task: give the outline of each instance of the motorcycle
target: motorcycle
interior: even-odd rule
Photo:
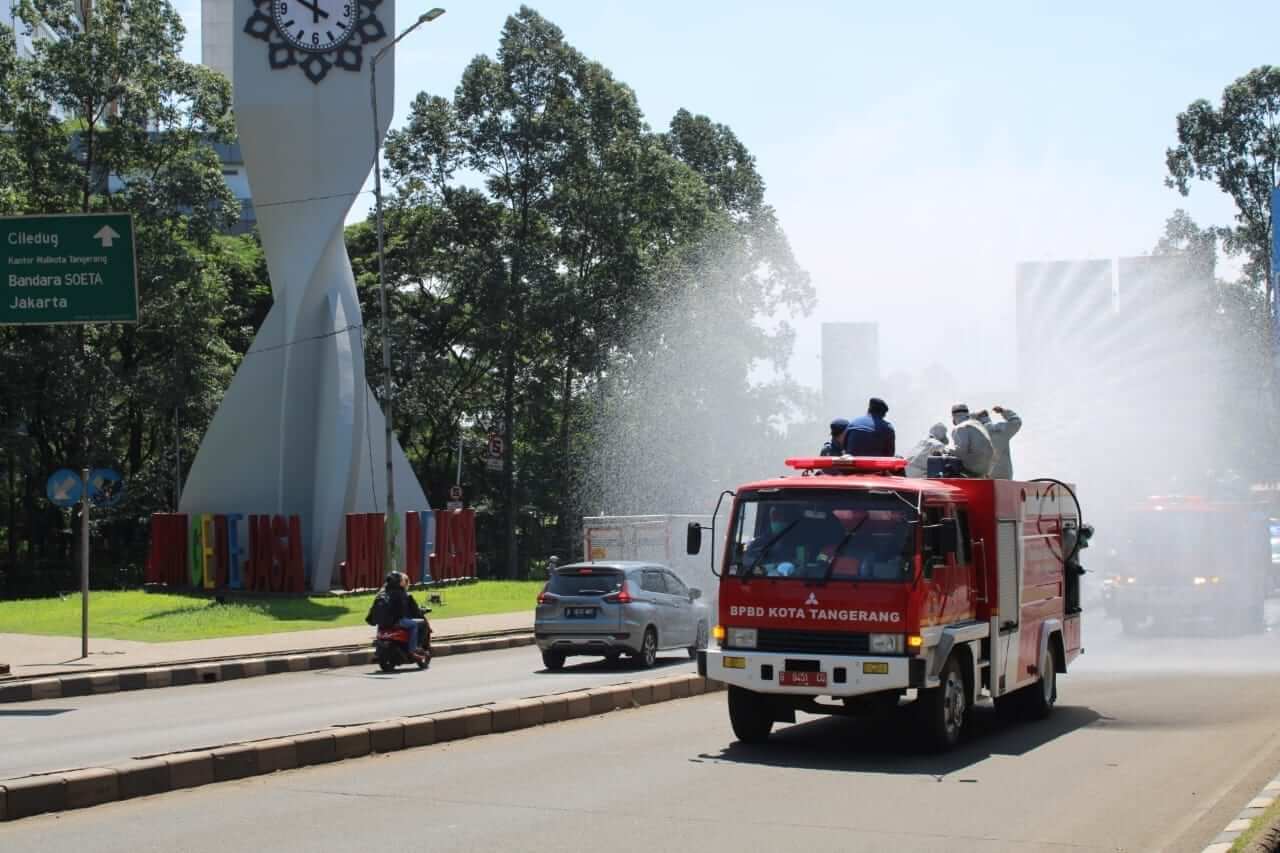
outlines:
[[[375,659],[383,672],[392,672],[401,664],[414,663],[420,670],[429,667],[431,656],[430,637],[432,632],[428,621],[422,628],[420,640],[422,644],[418,650],[409,649],[410,629],[397,626],[377,629],[374,645]]]

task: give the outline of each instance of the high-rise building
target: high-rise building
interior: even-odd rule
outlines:
[[[202,0],[201,21],[201,40],[202,64],[222,74],[229,81],[233,81],[233,48],[236,31],[233,19],[234,3],[229,0]],[[214,146],[222,162],[223,177],[241,204],[241,218],[232,229],[233,234],[251,231],[256,221],[249,184],[239,145],[234,143],[229,145],[218,144]]]
[[[232,17],[234,3],[230,0],[202,0],[201,35],[202,64],[221,73],[230,81],[233,76],[233,39],[235,32]]]
[[[1021,263],[1016,268],[1016,312],[1019,385],[1026,389],[1053,382],[1055,373],[1073,361],[1094,362],[1114,337],[1115,304],[1112,263],[1109,259]]]
[[[35,44],[42,40],[54,40],[59,38],[58,34],[42,23],[31,25],[20,17],[19,12],[20,0],[0,0],[0,9],[4,9],[4,24],[14,32],[17,56],[21,59],[29,59],[33,57]],[[91,8],[91,0],[81,0],[82,8]]]
[[[880,365],[877,323],[840,322],[822,324],[822,395],[824,410],[828,418],[839,416],[853,417],[865,412],[869,397],[884,393],[880,387]]]
[[[1221,355],[1203,326],[1211,321],[1212,277],[1183,254],[1096,260],[1020,264],[1017,269],[1017,320],[1020,392],[1027,421],[1023,455],[1035,470],[1089,481],[1096,492],[1118,500],[1166,487],[1171,472],[1188,464],[1210,467],[1216,433],[1207,427],[1203,415],[1214,410],[1224,372]]]

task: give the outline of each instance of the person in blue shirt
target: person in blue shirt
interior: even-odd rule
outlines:
[[[843,453],[845,434],[849,424],[848,420],[844,418],[834,418],[830,425],[831,439],[824,444],[820,452],[820,456],[838,456]]]
[[[873,397],[869,402],[867,414],[851,421],[845,433],[845,452],[850,455],[868,457],[894,457],[896,439],[894,427],[884,417],[888,411],[888,406],[882,399]]]

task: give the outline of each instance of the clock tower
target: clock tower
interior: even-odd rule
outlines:
[[[300,515],[311,590],[326,592],[337,579],[337,568],[344,556],[345,514],[385,511],[384,420],[364,374],[364,326],[344,237],[344,221],[374,162],[369,66],[373,53],[389,42],[394,28],[394,0],[233,0],[233,99],[239,138],[270,276],[274,303],[207,432],[182,492],[181,512]],[[430,509],[422,489],[397,442],[391,450],[398,512]],[[393,104],[394,68],[388,61],[377,79],[379,139],[389,127]]]

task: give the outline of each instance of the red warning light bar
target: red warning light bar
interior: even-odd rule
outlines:
[[[829,456],[825,457],[795,457],[784,460],[787,466],[796,470],[832,470],[847,473],[861,472],[877,474],[905,474],[907,462],[904,458],[890,457],[854,457],[848,456],[836,457]]]

